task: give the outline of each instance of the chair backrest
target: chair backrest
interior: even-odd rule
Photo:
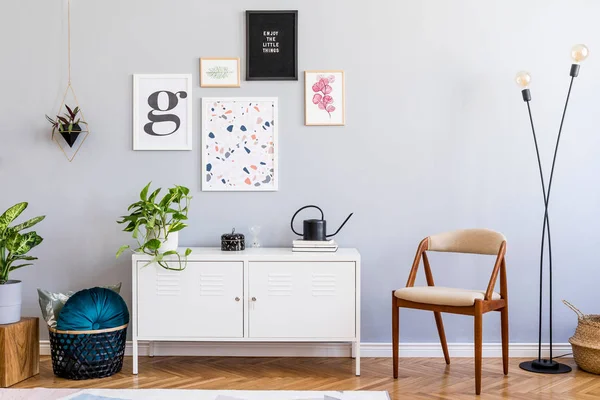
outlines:
[[[428,246],[427,250],[431,251],[464,253],[498,255],[501,245],[506,239],[502,233],[487,229],[465,229],[437,234],[428,237]]]

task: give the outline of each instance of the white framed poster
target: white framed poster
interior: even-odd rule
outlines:
[[[269,97],[202,98],[202,191],[277,191],[279,182],[278,169],[278,99]]]
[[[240,58],[200,58],[200,86],[206,88],[210,87],[221,88],[235,88],[240,87]]]
[[[135,74],[133,81],[133,150],[192,150],[192,74]]]
[[[336,126],[341,126],[345,125],[345,96],[344,71],[336,70],[324,70],[322,71],[305,71],[305,125]]]

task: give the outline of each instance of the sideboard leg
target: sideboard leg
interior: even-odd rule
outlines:
[[[360,376],[360,342],[354,342],[353,345],[355,356],[355,374],[356,376]]]
[[[352,342],[351,345],[352,346],[351,349],[351,358],[355,359],[356,357],[356,342]]]
[[[149,348],[148,353],[149,351],[149,357],[154,357],[155,355],[155,342],[151,341],[149,343]]]
[[[137,338],[133,337],[132,349],[133,351],[133,374],[136,375],[138,374],[138,343]]]

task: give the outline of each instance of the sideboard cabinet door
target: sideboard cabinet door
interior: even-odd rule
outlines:
[[[308,339],[329,338],[355,338],[355,262],[314,262],[249,262],[249,338],[297,338]]]
[[[143,339],[176,338],[243,338],[243,262],[188,262],[187,268],[182,271],[169,271],[155,264],[146,266],[144,262],[137,262],[138,272],[138,338]],[[178,264],[174,264],[173,268],[178,268]]]

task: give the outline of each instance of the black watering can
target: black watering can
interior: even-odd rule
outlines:
[[[303,240],[312,241],[324,241],[331,237],[335,236],[347,222],[353,214],[352,212],[336,231],[332,234],[327,235],[326,230],[326,223],[322,209],[314,205],[307,205],[296,211],[291,220],[291,229],[295,234],[303,237]],[[311,219],[303,221],[303,233],[299,233],[295,231],[293,223],[295,218],[298,213],[307,208],[315,208],[319,210],[321,214],[321,219]]]

